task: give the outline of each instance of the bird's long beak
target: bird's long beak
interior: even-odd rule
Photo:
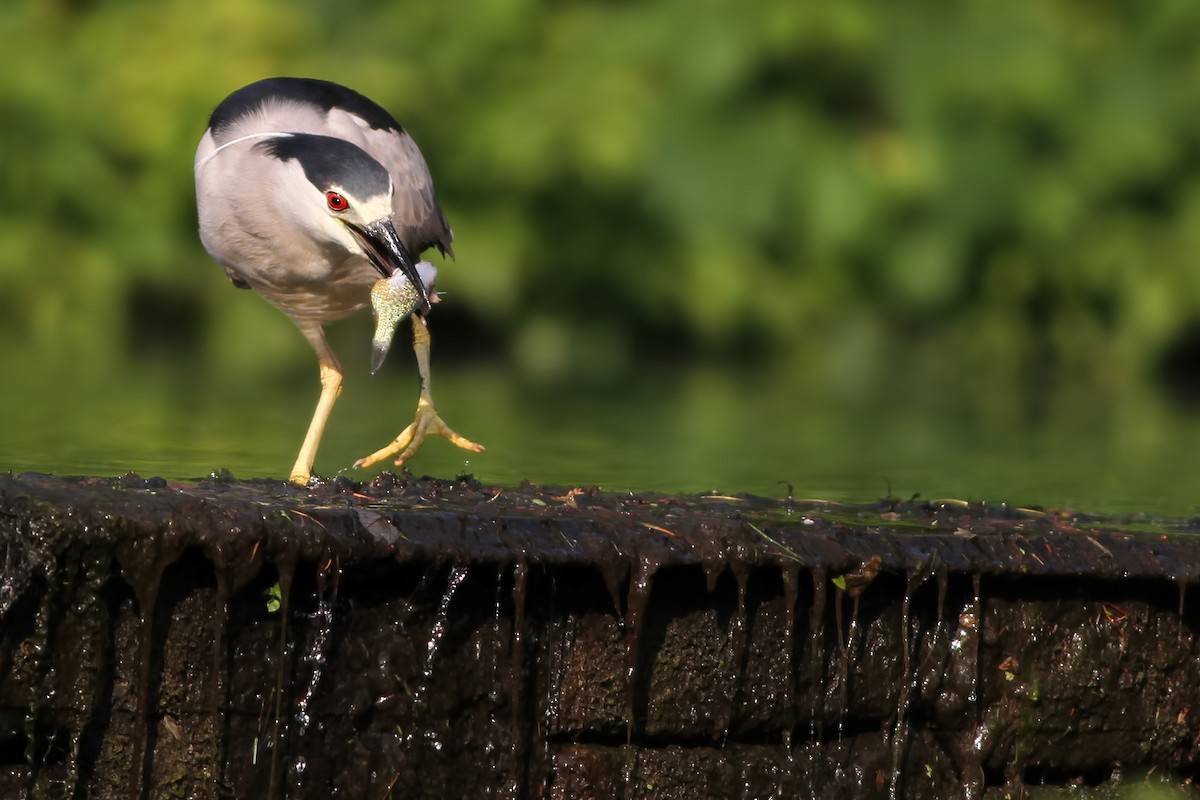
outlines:
[[[364,227],[353,225],[348,226],[363,247],[372,263],[384,278],[389,278],[398,269],[402,270],[417,289],[420,299],[416,310],[420,313],[430,310],[430,302],[427,291],[416,268],[414,260],[399,238],[391,221],[384,219],[369,224]]]

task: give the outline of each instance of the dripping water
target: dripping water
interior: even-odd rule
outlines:
[[[623,612],[621,598],[623,588],[630,575],[630,564],[623,560],[610,560],[601,562],[600,568],[602,577],[613,604],[614,613],[619,623],[623,624]]]
[[[721,575],[724,571],[726,567],[726,562],[722,559],[710,558],[703,561],[703,569],[705,574],[706,588],[709,594],[713,593]]]
[[[906,591],[901,604],[901,630],[902,664],[894,723],[891,733],[891,743],[892,759],[889,792],[889,800],[897,800],[901,779],[901,763],[907,732],[907,711],[914,675],[911,669],[910,614],[911,601],[914,589],[914,574],[909,572]]]
[[[835,586],[835,595],[834,599],[836,632],[839,648],[838,671],[838,704],[836,712],[837,739],[840,743],[844,737],[844,725],[848,702],[849,654],[853,638],[853,629],[854,621],[852,617],[851,628],[844,639],[843,607],[844,591],[840,586]],[[857,612],[857,599],[854,606]]]
[[[449,622],[449,610],[454,597],[468,575],[469,569],[468,565],[456,564],[451,568],[443,594],[426,645],[421,681],[413,692],[413,701],[414,713],[423,709],[427,701],[427,694],[432,683],[438,651],[445,636]],[[428,744],[436,752],[441,752],[445,746],[440,740],[435,726],[428,725],[424,727],[424,734]],[[409,733],[407,738],[411,741],[414,734]]]
[[[528,565],[522,559],[513,566],[513,587],[512,591],[513,619],[508,680],[508,688],[511,709],[510,730],[510,796],[516,798],[519,793],[522,773],[526,758],[529,732],[527,726],[522,725],[524,700],[525,644],[524,634],[528,576]]]
[[[820,742],[824,737],[825,691],[824,666],[825,662],[824,649],[825,632],[824,627],[824,617],[827,598],[827,576],[825,568],[812,569],[813,598],[809,614],[809,642],[808,655],[811,690],[810,721],[809,738],[814,743]]]
[[[623,760],[623,778],[625,790],[624,797],[640,797],[642,787],[636,785],[637,774],[640,748],[629,742],[620,747]]]
[[[530,786],[530,795],[534,797],[549,797],[551,793],[550,781],[552,777],[551,733],[554,729],[561,705],[565,662],[569,653],[573,652],[574,646],[573,628],[555,613],[554,600],[558,595],[556,577],[550,574],[549,607],[547,611],[546,652],[546,665],[541,676],[545,686],[539,711],[541,727],[537,737],[541,744],[540,762],[536,766]]]
[[[137,695],[134,719],[134,741],[131,753],[133,761],[130,774],[130,797],[142,797],[146,763],[150,756],[146,744],[149,722],[147,718],[151,664],[152,642],[155,612],[164,570],[160,559],[155,561],[152,570],[152,576],[148,583],[137,582],[135,592],[139,609],[140,623],[138,656]]]
[[[490,670],[492,675],[492,687],[489,693],[489,701],[496,707],[502,700],[500,672],[500,655],[502,647],[503,596],[503,590],[505,582],[505,569],[500,565],[497,569],[494,597],[494,605],[491,635],[492,640]]]
[[[797,567],[789,566],[781,569],[784,589],[784,632],[783,636],[784,670],[784,684],[783,701],[787,710],[783,743],[790,763],[793,756],[793,738],[796,721],[795,697],[797,680],[794,659],[796,612],[799,574]]]
[[[928,560],[907,573],[906,589],[901,606],[901,627],[902,665],[894,724],[891,733],[892,764],[889,791],[889,800],[897,800],[901,796],[902,766],[909,730],[908,712],[911,698],[917,688],[918,672],[913,663],[913,654],[916,639],[919,633],[919,623],[912,621],[910,616],[912,600],[915,593],[929,578],[934,571],[939,559],[936,550]]]
[[[963,766],[964,798],[975,800],[982,796],[984,785],[982,759],[983,741],[985,733],[982,716],[982,705],[979,678],[980,647],[982,623],[981,575],[976,573],[972,575],[973,598],[964,609],[959,620],[959,630],[950,648],[960,659],[960,668],[969,688],[967,698],[974,714],[973,734],[969,751],[971,761]]]
[[[926,656],[922,666],[921,689],[923,695],[929,697],[935,691],[934,687],[943,680],[945,669],[942,660],[942,642],[945,637],[945,615],[948,586],[948,569],[944,563],[938,563],[935,570],[937,592],[935,625],[926,647]]]
[[[295,721],[297,743],[291,748],[297,752],[303,751],[301,744],[312,722],[310,705],[319,686],[327,659],[329,642],[332,636],[334,609],[336,603],[340,578],[340,566],[332,559],[325,561],[325,567],[317,567],[316,580],[317,606],[311,618],[315,625],[309,645],[300,662],[301,668],[309,670],[309,679],[296,703]],[[298,791],[302,789],[307,762],[303,755],[297,755],[290,766],[291,788]]]
[[[643,559],[638,564],[636,572],[631,580],[627,597],[625,622],[627,643],[625,668],[626,686],[625,711],[627,732],[627,745],[632,742],[635,723],[635,704],[638,686],[638,668],[640,656],[640,640],[644,614],[658,564],[649,560]]]
[[[840,680],[838,726],[838,740],[843,740],[845,720],[848,713],[849,684],[850,676],[850,658],[856,651],[855,647],[859,626],[860,597],[879,573],[882,562],[881,556],[875,555],[862,562],[859,568],[844,575],[837,587],[836,611],[839,642],[842,629],[842,619],[843,595],[849,595],[851,599],[851,615],[845,641],[841,647]]]
[[[509,570],[507,565],[499,562],[496,567],[492,605],[492,617],[488,636],[478,638],[475,648],[477,661],[487,664],[487,671],[490,677],[487,699],[489,706],[490,735],[483,744],[483,754],[494,775],[500,775],[495,779],[498,786],[505,779],[502,773],[509,765],[502,754],[506,753],[505,744],[511,749],[511,742],[504,738],[509,735],[507,728],[500,720],[497,711],[505,702],[504,691],[505,685],[504,674],[507,668],[502,662],[509,653],[511,645],[511,628],[506,636],[504,626],[506,576]]]
[[[469,567],[465,565],[455,565],[451,570],[439,606],[427,643],[422,673],[423,681],[414,694],[418,703],[423,703],[425,694],[433,676],[436,655],[447,629],[450,605],[456,592],[468,575]]]
[[[295,720],[298,726],[297,732],[301,736],[305,735],[312,721],[309,707],[319,685],[327,657],[327,648],[332,634],[333,610],[337,595],[337,586],[340,575],[340,567],[334,567],[332,589],[327,593],[327,572],[321,569],[317,573],[317,606],[311,618],[316,623],[311,642],[301,661],[303,665],[307,665],[310,671],[309,679],[302,695],[298,700]]]
[[[856,652],[855,645],[859,632],[860,624],[860,603],[861,593],[854,591],[851,595],[851,614],[844,654],[845,658],[842,676],[842,714],[839,720],[839,740],[842,739],[845,719],[848,713],[848,700],[850,676],[850,656]]]
[[[43,711],[52,707],[55,694],[54,667],[50,644],[50,630],[52,626],[54,592],[53,588],[58,578],[57,569],[51,564],[46,570],[45,583],[39,601],[30,643],[33,656],[35,680],[32,685],[25,725],[26,740],[24,758],[27,769],[26,781],[22,789],[21,799],[26,800],[33,796],[40,770],[36,760]]]
[[[28,566],[23,563],[14,563],[14,551],[18,550],[11,539],[6,538],[4,545],[4,558],[3,565],[0,569],[0,619],[4,618],[9,609],[21,594],[28,582]]]
[[[1182,645],[1186,629],[1184,621],[1184,613],[1187,589],[1187,580],[1184,578],[1178,578],[1176,582],[1178,589],[1177,643]]]
[[[748,647],[746,598],[749,575],[749,567],[741,560],[732,560],[729,567],[735,578],[737,590],[737,604],[735,613],[730,621],[730,629],[728,634],[730,649],[728,660],[733,666],[732,674],[733,684],[728,694],[729,703],[726,716],[720,735],[721,746],[724,747],[736,712],[739,689],[742,682]]]
[[[654,575],[659,563],[643,558],[639,560],[635,571],[631,578],[626,601],[625,631],[626,635],[626,659],[625,668],[626,686],[625,709],[627,736],[626,743],[622,749],[625,761],[623,771],[624,784],[629,797],[634,794],[639,749],[632,744],[635,721],[641,631],[646,607],[652,588]]]
[[[936,570],[937,596],[936,621],[933,635],[935,642],[939,642],[944,635],[944,628],[945,606],[948,589],[948,568],[943,564],[939,564]]]
[[[973,598],[971,607],[973,611],[972,634],[971,638],[972,650],[970,654],[971,676],[971,689],[969,697],[969,701],[975,705],[977,712],[979,708],[980,699],[979,682],[979,655],[982,626],[981,576],[978,572],[972,575]]]
[[[228,754],[225,749],[228,736],[224,728],[225,723],[222,708],[226,629],[228,616],[229,581],[224,569],[217,568],[215,572],[216,588],[213,604],[213,641],[210,683],[208,689],[208,706],[214,737],[218,750],[218,780],[225,781],[227,777],[228,761]]]
[[[273,709],[270,774],[267,797],[273,800],[277,795],[281,780],[280,767],[280,754],[284,747],[284,741],[288,727],[283,714],[283,698],[288,647],[291,586],[294,578],[296,559],[294,552],[291,552],[277,564],[279,592],[279,607],[277,611],[280,618],[279,638],[275,668],[276,679],[273,694]]]
[[[103,647],[97,628],[92,628],[80,643],[80,648],[75,657],[78,667],[70,706],[75,709],[74,722],[71,727],[67,769],[67,786],[71,787],[70,797],[83,797],[82,778],[80,767],[82,743],[86,732],[92,727],[99,699],[101,653],[95,650]],[[108,564],[106,559],[93,555],[82,565],[83,581],[76,586],[73,610],[79,618],[99,621],[108,618],[100,607],[100,594],[106,577]]]

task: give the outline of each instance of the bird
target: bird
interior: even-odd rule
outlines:
[[[401,271],[417,290],[418,299],[410,317],[421,388],[414,420],[390,443],[354,463],[355,468],[368,467],[394,456],[397,467],[410,460],[429,435],[442,435],[462,449],[478,453],[485,448],[449,429],[435,409],[430,387],[428,312],[436,296],[415,268],[419,256],[430,247],[452,257],[452,232],[438,203],[430,172],[414,140],[387,110],[360,93],[334,82],[311,78],[279,77],[262,79],[234,91],[214,108],[195,154],[194,167],[200,240],[236,287],[253,290],[288,315],[316,352],[322,391],[288,480],[307,486],[331,410],[343,388],[344,371],[327,340],[323,325],[351,315],[370,304],[372,285]]]

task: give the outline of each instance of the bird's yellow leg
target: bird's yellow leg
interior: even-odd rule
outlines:
[[[417,452],[428,435],[439,435],[448,439],[458,447],[474,452],[484,451],[484,447],[456,433],[443,422],[435,409],[431,395],[429,358],[430,338],[426,322],[419,315],[412,315],[414,346],[420,377],[420,395],[414,421],[389,444],[374,453],[355,462],[354,468],[368,467],[395,455],[395,466],[401,466]]]
[[[288,479],[291,483],[303,486],[308,483],[319,445],[328,419],[334,404],[342,390],[343,375],[341,366],[326,340],[323,332],[318,325],[315,329],[301,328],[317,353],[320,373],[321,393],[304,441]]]

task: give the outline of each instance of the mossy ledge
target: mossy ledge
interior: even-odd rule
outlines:
[[[368,484],[339,479],[302,489],[271,481],[64,478],[0,474],[0,796],[40,798],[511,798],[1006,797],[1082,785],[1104,788],[1146,772],[1178,785],[1192,781],[1200,762],[1200,652],[1196,642],[1200,533],[1190,521],[1119,519],[981,504],[887,500],[861,506],[742,496],[615,495],[593,489],[483,486],[468,477],[445,481],[383,475]]]

